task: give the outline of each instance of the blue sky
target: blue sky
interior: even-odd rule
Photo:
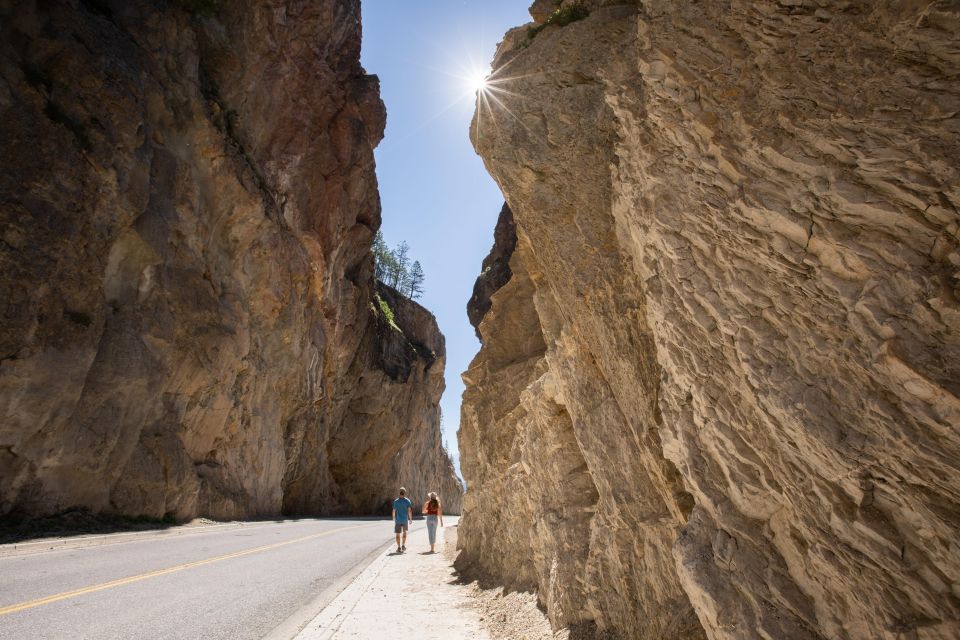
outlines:
[[[480,347],[464,310],[482,261],[491,247],[496,219],[503,202],[501,193],[470,145],[468,133],[475,98],[468,78],[479,72],[487,72],[497,44],[508,29],[529,22],[527,0],[363,0],[363,43],[362,62],[367,72],[378,75],[387,112],[386,136],[376,151],[377,171],[383,210],[382,230],[387,244],[393,248],[403,239],[410,245],[411,258],[420,261],[426,274],[423,297],[418,301],[434,313],[447,340],[446,391],[441,402],[444,418],[444,437],[459,464],[456,440],[463,386],[460,376]]]

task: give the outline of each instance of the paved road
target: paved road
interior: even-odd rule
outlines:
[[[54,550],[20,547],[14,555],[3,555],[11,550],[0,545],[0,640],[43,639],[259,639],[270,634],[291,637],[364,566],[392,540],[392,524],[387,520],[311,519],[196,528],[179,528],[144,536],[102,536],[83,541],[79,547]],[[424,521],[416,521],[411,531],[424,528]]]

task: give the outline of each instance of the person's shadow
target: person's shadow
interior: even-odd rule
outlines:
[[[426,551],[424,552],[420,552],[419,555],[433,555],[437,552],[433,551]]]
[[[394,556],[403,555],[403,552],[395,551],[395,550],[390,552],[386,555],[390,556]]]

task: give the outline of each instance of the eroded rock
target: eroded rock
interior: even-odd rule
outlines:
[[[953,638],[960,632],[960,473],[960,307],[957,302],[960,144],[957,8],[952,3],[782,2],[679,3],[651,1],[630,3],[584,2],[591,15],[556,28],[512,30],[496,54],[493,77],[509,112],[490,106],[470,130],[475,146],[502,189],[516,222],[517,247],[509,261],[513,277],[495,293],[479,327],[484,346],[467,371],[460,439],[462,468],[469,487],[460,537],[465,562],[516,586],[536,587],[555,626],[590,624],[626,637],[797,638]]]
[[[7,2],[0,10],[0,111],[4,123],[0,140],[0,265],[0,513],[43,514],[78,505],[99,512],[154,516],[236,518],[281,513],[353,513],[381,509],[403,471],[363,466],[366,458],[407,460],[415,476],[455,490],[450,461],[440,460],[438,421],[429,407],[442,388],[443,348],[434,320],[423,309],[408,312],[403,331],[432,335],[433,355],[413,354],[403,381],[383,373],[383,327],[375,308],[370,243],[381,218],[372,153],[386,122],[377,79],[360,68],[360,2],[127,2]],[[379,393],[404,412],[381,412]],[[348,445],[351,440],[367,442],[360,460]],[[343,477],[343,464],[361,477]]]

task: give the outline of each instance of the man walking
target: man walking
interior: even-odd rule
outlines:
[[[407,537],[409,522],[413,519],[412,508],[412,502],[405,496],[406,490],[402,486],[399,490],[399,497],[393,503],[393,514],[394,524],[397,546],[397,553],[402,552],[406,549],[405,545]]]

